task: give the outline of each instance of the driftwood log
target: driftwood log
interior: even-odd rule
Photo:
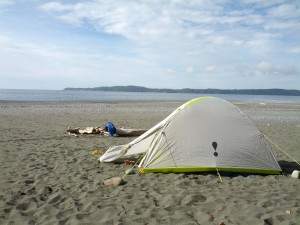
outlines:
[[[88,127],[84,129],[76,128],[74,128],[68,127],[67,132],[67,134],[73,135],[88,134],[97,134],[104,135],[105,133],[103,129],[104,128],[96,127]]]

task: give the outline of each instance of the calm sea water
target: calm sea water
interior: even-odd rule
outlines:
[[[198,94],[167,93],[150,93],[128,92],[114,92],[92,91],[74,91],[52,90],[38,90],[0,89],[0,100],[13,101],[123,101],[140,100],[144,101],[159,100],[164,100],[185,101],[204,95]],[[270,102],[300,102],[300,96],[281,96],[259,95],[229,95],[220,94],[216,95],[209,95],[222,98],[226,100],[233,101],[262,102],[260,101]]]

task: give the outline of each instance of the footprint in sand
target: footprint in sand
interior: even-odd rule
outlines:
[[[34,199],[27,199],[26,202],[21,203],[16,206],[16,209],[22,211],[24,211],[33,210],[37,208],[37,205]]]
[[[54,204],[60,202],[62,198],[60,194],[54,194],[56,195],[52,196],[48,202],[50,204]]]

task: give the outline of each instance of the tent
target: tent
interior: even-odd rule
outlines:
[[[237,107],[225,100],[213,97],[200,97],[189,101],[179,107],[166,118],[148,131],[128,144],[110,147],[103,156],[98,159],[102,162],[112,162],[121,158],[127,157],[138,154],[142,154],[142,158],[139,164],[140,172],[183,172],[220,171],[253,173],[266,174],[281,174],[281,169],[272,151],[260,132],[250,118],[240,111]]]

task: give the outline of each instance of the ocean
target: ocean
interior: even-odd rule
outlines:
[[[205,95],[199,94],[171,93],[159,93],[137,92],[115,92],[93,91],[76,91],[54,90],[32,90],[10,89],[0,89],[0,101],[54,101],[95,101],[99,102],[114,101],[185,101]],[[259,102],[300,102],[300,96],[285,96],[263,95],[242,95],[220,94],[214,94],[209,96],[219,97],[229,101]]]

